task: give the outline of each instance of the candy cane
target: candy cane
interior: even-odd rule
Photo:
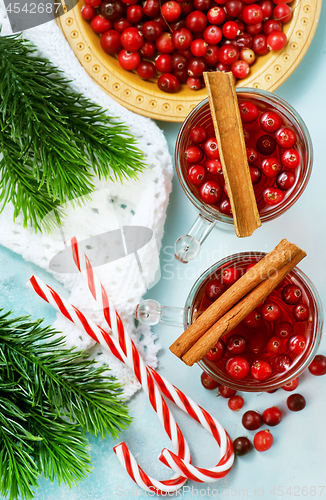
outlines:
[[[220,448],[221,458],[217,465],[210,469],[205,469],[197,468],[189,463],[187,460],[166,449],[162,450],[160,460],[175,471],[195,481],[202,482],[212,482],[226,475],[229,471],[233,464],[234,459],[232,443],[230,438],[221,425],[206,411],[185,395],[177,388],[171,384],[150,367],[147,367],[147,375],[149,370],[152,376],[158,385],[162,393],[204,427],[207,431],[211,433],[216,440]],[[87,257],[79,248],[78,243],[76,238],[71,238],[73,258],[78,269],[82,273],[87,283],[89,289],[93,297],[103,309],[103,313],[110,327],[114,324],[113,332],[120,343],[121,347],[123,346],[127,355],[137,350],[133,342],[124,330],[121,320],[108,297],[105,290],[93,269]],[[129,451],[126,446],[123,450],[125,458]]]
[[[130,338],[126,335],[132,356],[128,357],[123,351],[117,340],[111,336],[74,306],[70,304],[49,286],[35,276],[31,277],[29,284],[41,298],[49,303],[69,320],[88,333],[95,341],[100,343],[105,349],[109,348],[114,355],[121,361],[126,363],[130,368],[134,369],[136,375],[146,393],[154,410],[157,414],[177,453],[181,457],[187,462],[191,461],[189,447],[180,429],[161,394],[157,384],[154,378],[142,359]],[[132,479],[145,490],[160,494],[174,492],[181,488],[188,479],[182,474],[178,473],[168,480],[159,481],[148,476],[137,463],[124,442],[114,447],[114,451]]]

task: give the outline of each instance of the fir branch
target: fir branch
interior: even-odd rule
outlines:
[[[64,347],[63,337],[53,337],[58,333],[51,328],[43,326],[41,321],[31,321],[28,317],[12,318],[7,313],[0,316],[0,494],[5,495],[10,494],[10,500],[16,499],[18,495],[25,499],[33,498],[33,490],[37,485],[38,474],[42,473],[51,480],[57,479],[71,486],[86,476],[90,469],[90,459],[87,450],[87,441],[82,434],[86,431],[106,437],[106,432],[115,438],[119,432],[130,424],[127,407],[121,397],[121,387],[113,377],[104,375],[105,367],[93,367],[97,362],[88,358],[84,353]]]
[[[127,127],[113,118],[106,115],[102,108],[71,89],[60,71],[45,59],[35,55],[36,48],[25,40],[20,39],[18,35],[0,37],[0,151],[4,154],[0,173],[6,182],[6,190],[0,193],[0,201],[13,201],[16,208],[15,216],[23,210],[25,226],[28,221],[28,214],[32,214],[30,222],[37,230],[41,227],[36,221],[44,213],[69,199],[82,196],[94,189],[92,178],[95,172],[99,177],[122,180],[129,177],[136,178],[138,173],[144,168],[144,155],[136,146],[136,140],[128,131]],[[23,184],[24,174],[29,188],[34,178],[32,190],[34,198],[24,197],[20,191],[14,196],[15,188]],[[19,172],[10,182],[10,174],[5,170],[14,170]],[[10,150],[14,150],[14,161],[8,160]]]

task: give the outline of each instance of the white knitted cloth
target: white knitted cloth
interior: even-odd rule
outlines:
[[[148,169],[140,175],[138,181],[124,181],[123,185],[116,183],[95,181],[97,190],[109,189],[116,216],[120,225],[130,225],[145,226],[153,230],[155,240],[139,251],[142,264],[148,263],[147,270],[152,280],[158,265],[158,254],[155,246],[160,247],[169,193],[171,189],[172,163],[164,136],[154,122],[127,110],[107,96],[87,74],[78,61],[55,22],[51,22],[24,32],[23,36],[33,42],[38,48],[39,54],[47,58],[64,72],[64,76],[70,81],[73,89],[108,110],[108,115],[118,117],[129,127],[130,131],[137,139],[140,149],[145,153]],[[136,305],[141,299],[144,289],[135,257],[132,255],[97,268],[100,278],[120,313],[127,330],[135,341],[147,363],[154,367],[157,363],[157,352],[159,348],[149,327],[142,325],[135,327],[133,313]],[[1,244],[22,255],[25,260],[30,261],[49,271],[47,253],[56,254],[55,244],[51,240],[43,241],[41,234],[35,234],[33,230],[23,228],[21,219],[13,220],[13,207],[9,204],[0,216]],[[109,365],[112,373],[124,384],[124,394],[127,399],[140,387],[133,373],[109,353],[105,352],[89,338],[59,314],[53,326],[67,335],[67,345],[89,350],[91,356]],[[90,309],[90,296],[82,277],[79,273],[60,274],[52,273],[71,292],[69,301],[98,321],[100,313]],[[105,220],[105,204],[101,203],[103,191],[99,191],[80,220],[77,237],[92,236],[101,233],[102,226],[95,223],[96,216],[100,214],[101,221]],[[0,0],[0,26],[2,23],[2,36],[11,32],[2,1]]]

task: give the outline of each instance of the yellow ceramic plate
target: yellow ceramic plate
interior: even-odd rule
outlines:
[[[207,96],[205,87],[198,91],[192,91],[185,85],[175,94],[168,94],[160,91],[155,82],[141,80],[137,74],[122,69],[116,58],[105,53],[100,44],[100,37],[92,31],[90,24],[82,19],[80,11],[83,4],[81,0],[73,10],[62,16],[57,20],[76,56],[89,75],[113,98],[128,109],[145,116],[166,121],[182,122],[192,109]],[[293,9],[293,17],[283,28],[288,37],[288,43],[284,49],[278,52],[270,52],[264,56],[260,56],[251,67],[250,75],[246,79],[239,81],[237,85],[258,88],[273,91],[285,81],[298,65],[304,56],[313,38],[317,25],[321,9],[322,0],[295,0],[291,5]]]

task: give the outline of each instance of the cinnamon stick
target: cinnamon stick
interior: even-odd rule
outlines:
[[[261,224],[259,213],[251,180],[241,119],[234,83],[234,78],[232,72],[225,73],[221,72],[209,72],[203,74],[208,93],[210,108],[219,149],[221,163],[232,210],[236,235],[240,237],[250,236]]]
[[[284,278],[307,254],[301,249],[293,260],[284,265],[279,271],[274,272],[272,276],[263,281],[231,309],[196,342],[192,347],[182,358],[185,363],[190,366],[197,362],[215,345],[219,338],[226,334],[234,328],[262,301],[269,295],[272,291]]]
[[[181,358],[200,338],[211,327],[231,308],[261,282],[267,278],[274,272],[276,272],[282,268],[284,264],[294,259],[296,255],[300,252],[300,248],[284,239],[275,247],[275,248],[259,261],[233,285],[228,289],[200,315],[192,325],[170,346],[170,350],[177,356]]]

